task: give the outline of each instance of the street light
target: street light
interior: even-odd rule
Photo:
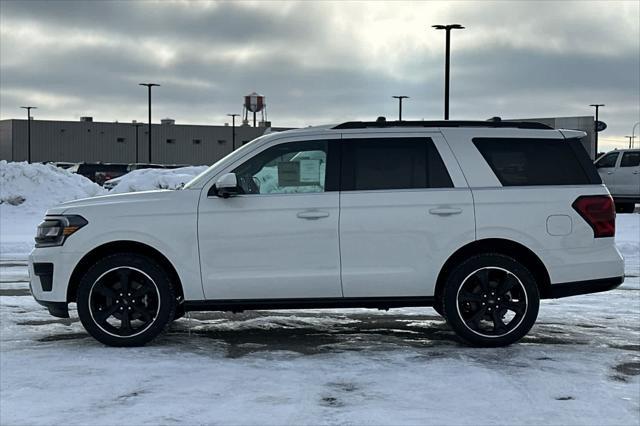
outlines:
[[[37,109],[37,107],[31,106],[21,106],[22,109],[26,109],[27,111],[28,125],[28,148],[27,159],[28,163],[31,163],[31,121],[30,110],[33,109]]]
[[[401,95],[395,95],[391,97],[399,100],[399,121],[402,121],[402,103],[403,99],[405,99],[409,98],[409,96]]]
[[[629,138],[629,149],[631,149],[633,144],[633,140],[634,136],[626,136],[624,137]]]
[[[449,91],[450,69],[450,31],[453,29],[464,29],[465,27],[459,24],[451,24],[447,25],[432,25],[432,27],[438,30],[446,30],[446,42],[445,73],[445,83],[444,106],[444,119],[449,121]]]
[[[151,116],[151,91],[152,87],[156,86],[160,86],[159,84],[151,83],[139,83],[139,85],[148,87],[148,159],[150,164],[152,161],[152,148],[151,124],[152,119]]]
[[[633,127],[632,130],[632,143],[631,147],[633,148],[635,144],[635,132],[636,126],[639,126],[640,124],[640,122],[636,122]]]
[[[138,163],[139,161],[139,147],[138,128],[144,123],[133,122],[135,123],[132,123],[135,128],[135,145],[136,149],[135,158],[135,162]]]
[[[594,124],[595,140],[595,153],[594,158],[596,158],[598,154],[598,131],[599,111],[599,107],[604,106],[606,105],[602,104],[590,104],[590,106],[595,107],[595,120]]]
[[[232,152],[235,151],[235,140],[236,136],[235,129],[235,117],[240,115],[239,114],[232,114],[227,114],[227,116],[231,116],[232,118]]]

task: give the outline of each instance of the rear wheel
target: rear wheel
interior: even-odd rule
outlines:
[[[539,294],[535,280],[527,268],[513,258],[499,254],[482,254],[473,257],[457,266],[448,277],[444,290],[444,309],[445,317],[458,336],[472,345],[489,347],[504,346],[515,342],[527,334],[535,322],[539,307]]]
[[[85,273],[79,284],[77,302],[78,314],[83,325],[88,332],[99,341],[109,346],[140,346],[146,344],[162,332],[174,317],[176,308],[175,291],[165,270],[153,260],[145,256],[133,253],[121,253],[106,257],[99,261]]]

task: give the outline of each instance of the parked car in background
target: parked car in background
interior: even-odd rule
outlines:
[[[634,211],[636,203],[640,203],[640,149],[625,149],[621,150],[616,150],[603,154],[594,162],[603,182],[607,187],[612,195],[618,212],[625,213],[630,213]]]
[[[433,306],[463,341],[480,346],[505,346],[524,337],[536,321],[540,300],[610,290],[624,282],[624,262],[615,245],[615,213],[613,201],[581,143],[584,132],[552,129],[536,122],[372,122],[354,122],[267,134],[241,147],[177,190],[162,190],[104,196],[68,202],[48,210],[37,231],[36,246],[29,258],[30,286],[33,297],[55,316],[69,317],[68,303],[77,303],[78,316],[86,330],[99,341],[114,346],[145,345],[187,311],[219,310],[237,312],[254,309],[363,308],[386,309],[405,306]]]
[[[133,163],[128,165],[126,173],[117,177],[107,180],[103,182],[103,188],[110,190],[117,186],[123,177],[130,172],[135,170],[150,169],[170,169],[182,167],[187,167],[184,165],[165,165],[161,164],[141,163]]]
[[[50,162],[46,164],[51,164],[59,168],[66,169],[68,169],[76,165],[76,163],[70,162]]]
[[[128,165],[120,163],[78,163],[68,169],[70,171],[84,176],[96,183],[101,185],[106,181],[116,177],[122,176],[128,172]]]

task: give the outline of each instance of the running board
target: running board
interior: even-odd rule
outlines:
[[[222,311],[241,312],[245,310],[267,310],[290,309],[325,309],[348,308],[371,308],[383,310],[401,307],[429,307],[434,305],[435,297],[369,297],[365,298],[350,297],[346,298],[308,298],[286,299],[235,299],[201,300],[184,301],[184,311]]]

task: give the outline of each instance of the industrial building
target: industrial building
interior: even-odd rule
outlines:
[[[211,164],[231,152],[234,148],[233,125],[182,125],[168,119],[162,120],[162,124],[152,124],[151,157],[149,156],[148,125],[140,123],[94,122],[88,116],[78,121],[65,121],[31,120],[31,162],[60,161],[71,162],[155,163],[162,164],[191,164],[196,165]],[[11,161],[25,161],[28,157],[28,120],[10,119],[0,121],[0,159]],[[263,127],[235,126],[235,148],[265,133],[268,127]]]
[[[262,120],[256,128],[245,124],[235,127],[235,147],[233,140],[233,125],[182,125],[168,119],[163,120],[161,124],[152,124],[151,158],[149,154],[148,127],[144,123],[94,122],[89,117],[76,121],[31,120],[31,158],[33,162],[59,161],[66,162],[87,162],[142,163],[207,165],[213,163],[243,144],[265,133],[271,124]],[[28,132],[27,120],[10,119],[0,121],[0,159],[11,161],[27,161]],[[588,133],[583,143],[591,158],[595,157],[594,119],[590,116],[578,117],[569,117],[526,119],[522,121],[537,121],[553,127],[580,130]]]

